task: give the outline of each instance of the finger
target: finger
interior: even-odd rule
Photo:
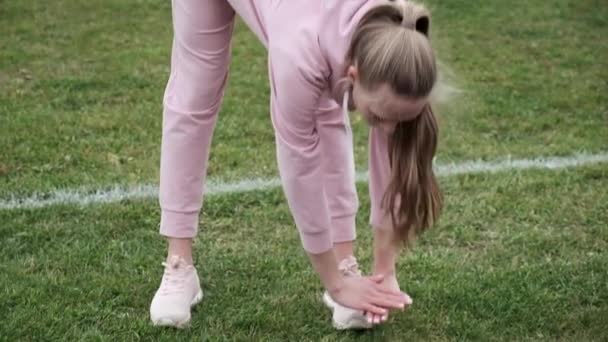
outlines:
[[[367,322],[371,324],[373,321],[373,316],[374,316],[371,312],[367,312],[366,314],[366,318]]]
[[[363,309],[367,311],[371,314],[373,315],[374,314],[383,315],[388,313],[388,311],[382,307],[371,304],[366,304]]]
[[[410,305],[407,303],[411,303],[411,298],[407,297],[400,293],[397,294],[393,292],[386,292],[381,290],[377,290],[372,292],[374,295],[380,298],[384,298],[384,299],[405,305]]]
[[[381,317],[382,322],[386,322],[388,319],[388,314],[384,315]]]
[[[403,310],[405,307],[405,303],[403,298],[398,299],[397,297],[393,298],[389,298],[389,296],[381,295],[373,295],[371,299],[373,304],[387,309],[398,309]]]
[[[382,296],[386,296],[386,297],[394,299],[404,303],[405,304],[407,304],[407,302],[411,302],[411,298],[407,295],[404,294],[398,291],[391,290],[383,287],[374,287],[375,292]]]
[[[406,306],[410,306],[413,302],[413,300],[408,294],[404,292],[400,292],[400,296],[403,300],[403,301]],[[387,293],[385,292],[388,295],[394,295],[394,292]],[[392,296],[391,298],[393,298]]]
[[[376,283],[381,283],[384,279],[384,275],[380,274],[376,274],[378,275],[375,275],[367,277],[367,278]]]
[[[375,289],[380,292],[386,294],[396,296],[398,296],[404,299],[409,296],[405,293],[398,290],[395,290],[383,284],[375,284]]]
[[[413,300],[407,293],[403,292],[403,294],[405,298],[405,303],[408,307],[409,306],[413,304]]]

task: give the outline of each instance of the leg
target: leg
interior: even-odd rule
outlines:
[[[208,0],[202,1],[172,0],[174,36],[171,61],[171,73],[164,95],[163,129],[160,174],[160,194],[161,216],[160,233],[168,238],[168,255],[162,280],[150,306],[150,317],[154,325],[182,327],[190,321],[190,307],[200,301],[203,295],[196,270],[192,264],[192,239],[197,233],[199,214],[202,204],[203,185],[205,180],[210,144],[226,81],[230,54],[230,41],[235,13],[225,0]]]
[[[202,204],[202,191],[206,173],[210,144],[226,81],[230,54],[230,41],[235,13],[225,0],[191,1],[173,0],[173,17],[174,37],[171,61],[171,72],[164,96],[163,131],[161,157],[160,180],[160,203],[162,211],[160,233],[168,238],[169,246],[169,255],[179,254],[191,264],[191,240],[197,232],[199,214]]]
[[[352,134],[346,126],[343,109],[331,100],[325,98],[320,101],[320,106],[316,118],[316,126],[320,139],[322,151],[322,164],[324,176],[324,188],[330,211],[332,231],[332,238],[334,245],[334,251],[339,262],[354,254],[354,240],[356,239],[355,218],[358,207],[358,199],[355,184],[354,163],[352,139]]]

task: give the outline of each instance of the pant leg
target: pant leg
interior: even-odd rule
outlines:
[[[234,12],[226,0],[206,0],[202,1],[182,0],[173,0],[172,7],[174,36],[171,59],[171,72],[165,92],[163,104],[163,126],[160,173],[160,197],[161,215],[160,234],[171,237],[190,238],[196,235],[198,227],[199,213],[202,206],[202,194],[212,136],[226,83],[230,54],[230,42],[234,20]]]
[[[352,241],[356,239],[355,219],[359,204],[355,184],[354,159],[353,154],[352,133],[346,129],[343,110],[337,103],[329,99],[329,96],[325,96],[321,99],[319,109],[316,115],[316,125],[322,152],[322,164],[324,189],[328,204],[331,220],[331,234],[333,243]]]

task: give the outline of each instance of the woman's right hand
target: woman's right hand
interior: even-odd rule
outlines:
[[[403,293],[394,290],[382,284],[384,278],[383,274],[366,277],[343,277],[340,286],[330,289],[329,293],[333,300],[344,306],[354,309],[368,312],[379,315],[384,315],[388,313],[388,309],[404,309],[408,299]]]

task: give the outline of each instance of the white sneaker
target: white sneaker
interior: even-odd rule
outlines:
[[[368,329],[372,327],[372,325],[367,319],[363,311],[349,308],[339,304],[333,300],[327,291],[325,291],[322,298],[325,305],[333,312],[332,323],[335,328],[339,330],[354,329]],[[361,275],[356,259],[352,256],[342,260],[339,264],[339,271],[345,276],[355,276],[360,277]]]
[[[150,306],[150,315],[153,325],[158,326],[170,326],[181,328],[189,323],[191,316],[190,311],[191,307],[200,302],[203,296],[198,277],[195,267],[186,263],[184,259],[176,255],[170,257],[168,261],[162,263],[165,268],[160,286],[156,292]]]

